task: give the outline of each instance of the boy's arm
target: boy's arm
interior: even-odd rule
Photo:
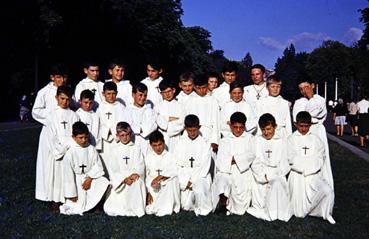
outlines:
[[[306,111],[307,111],[311,114],[312,118],[314,118],[318,120],[323,120],[326,116],[327,112],[325,102],[316,96],[312,97],[314,98],[309,99],[309,100],[306,106]]]
[[[178,106],[176,107],[180,107],[179,111],[180,111],[178,119],[174,120],[169,122],[167,133],[170,135],[168,136],[174,136],[180,134],[184,129],[184,123],[185,113],[184,109],[182,105],[178,103]]]
[[[105,174],[104,171],[101,160],[98,153],[97,152],[95,148],[94,148],[91,150],[93,155],[89,156],[93,158],[92,163],[93,161],[93,165],[87,174],[90,178],[95,179],[101,177]],[[93,147],[92,145],[91,147]]]
[[[47,112],[45,98],[45,94],[43,89],[37,93],[37,94],[32,110],[32,116],[35,120],[44,125],[46,125]]]
[[[208,148],[208,149],[204,155],[202,155],[202,162],[200,166],[197,170],[194,175],[197,179],[199,177],[203,178],[207,177],[210,171],[211,161],[211,157],[212,153],[211,148]],[[194,179],[190,178],[192,179],[191,181]]]
[[[65,154],[63,162],[64,170],[64,176],[63,174],[64,181],[63,186],[64,184],[64,197],[67,198],[73,198],[78,196],[77,191],[77,187],[75,175],[72,158],[72,153],[73,152],[69,151]]]
[[[255,146],[254,138],[253,136],[247,145],[245,145],[245,148],[248,148],[241,154],[237,154],[233,156],[234,159],[240,172],[241,173],[242,173],[248,170],[250,167],[255,158],[255,150],[254,152]]]
[[[142,122],[141,127],[142,131],[141,136],[145,138],[151,133],[157,129],[156,120],[156,116],[154,110],[150,108],[147,108],[144,113]]]
[[[228,146],[225,139],[222,139],[220,142],[219,149],[217,155],[217,157],[215,163],[217,169],[221,172],[230,174],[231,172],[231,168],[232,156],[230,152],[229,151],[229,144]]]

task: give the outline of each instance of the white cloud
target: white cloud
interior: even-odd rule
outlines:
[[[273,50],[280,50],[285,48],[285,44],[282,43],[277,40],[274,39],[270,37],[259,37],[259,44]]]
[[[352,44],[357,42],[362,37],[363,33],[364,32],[360,29],[353,27],[352,27],[345,33],[344,38],[344,42],[349,45],[353,45]]]
[[[324,41],[332,39],[326,34],[324,33],[315,33],[303,32],[293,36],[289,39],[287,40],[288,44],[294,44],[296,48],[300,51],[308,51],[312,50],[320,45]]]

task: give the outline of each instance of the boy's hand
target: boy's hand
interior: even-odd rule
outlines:
[[[164,177],[160,175],[156,177],[153,179],[153,180],[151,184],[152,188],[156,189],[157,187],[158,189],[159,185],[160,182],[163,178]]]
[[[73,197],[71,198],[66,198],[69,200],[73,202],[77,202],[78,198],[79,197]]]
[[[131,178],[130,177],[126,177],[123,181],[124,184],[131,185],[133,182]]]
[[[152,196],[148,191],[146,201],[146,205],[148,205],[152,204],[153,200],[153,197]]]
[[[214,143],[211,143],[211,146],[214,153],[217,153],[218,149],[218,145]]]
[[[134,173],[128,177],[134,182],[137,181],[140,177],[138,174]]]
[[[190,190],[191,192],[192,188],[192,182],[189,181],[185,189],[186,190]]]
[[[82,185],[82,188],[87,191],[88,190],[90,189],[91,185],[93,179],[87,176],[85,180]]]

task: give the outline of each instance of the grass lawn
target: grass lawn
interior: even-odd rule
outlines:
[[[47,204],[34,199],[35,169],[39,129],[27,129],[11,132],[0,132],[0,238],[55,238],[78,237],[89,238],[93,237],[104,238],[260,238],[369,238],[369,164],[361,159],[354,156],[347,150],[333,143],[330,144],[332,165],[335,182],[336,201],[335,202],[334,217],[337,223],[333,226],[319,218],[310,217],[302,219],[293,217],[288,223],[280,222],[265,222],[248,215],[240,216],[210,215],[206,217],[196,217],[192,212],[181,212],[176,215],[163,217],[145,216],[141,218],[110,217],[102,213],[91,213],[84,216],[66,216],[53,213]]]

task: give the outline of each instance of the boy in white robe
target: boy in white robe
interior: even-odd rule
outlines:
[[[213,73],[209,73],[208,76],[208,86],[207,93],[208,95],[212,95],[214,89],[218,88],[220,83],[219,77],[218,73],[214,72]]]
[[[117,137],[119,141],[113,149],[111,164],[111,179],[112,189],[104,205],[104,211],[111,216],[133,216],[140,217],[145,214],[146,198],[146,189],[144,181],[145,175],[145,168],[143,156],[139,147],[132,142],[131,137],[133,136],[133,132],[129,124],[125,122],[119,122],[117,125]]]
[[[65,69],[60,65],[56,65],[51,67],[50,74],[50,82],[38,92],[32,109],[32,117],[37,121],[42,124],[42,129],[39,137],[38,152],[37,151],[36,170],[35,197],[36,199],[44,201],[48,201],[46,191],[46,187],[47,183],[46,179],[47,169],[46,165],[48,164],[47,158],[49,149],[49,144],[47,135],[46,131],[46,119],[50,114],[50,112],[57,108],[57,102],[56,97],[57,87],[65,85],[67,77]]]
[[[155,107],[155,111],[157,115],[156,122],[158,126],[159,131],[163,133],[166,144],[167,150],[172,152],[182,133],[184,129],[184,123],[185,111],[183,105],[179,103],[175,98],[174,100],[175,89],[171,82],[164,80],[159,83],[160,92],[164,100]]]
[[[126,106],[133,104],[132,91],[132,86],[129,80],[124,79],[125,71],[126,69],[124,64],[116,60],[114,60],[109,64],[108,68],[108,72],[111,77],[112,78],[105,81],[106,82],[113,81],[117,86],[117,100],[121,103]]]
[[[222,138],[219,145],[219,150],[215,164],[216,166],[217,172],[214,179],[214,188],[213,205],[215,212],[219,211],[220,212],[226,210],[227,215],[234,214],[239,215],[243,215],[249,207],[251,200],[252,173],[250,167],[255,157],[254,141],[254,137],[250,134],[245,133],[246,117],[242,112],[234,112],[230,118],[230,126],[232,134],[228,137]]]
[[[187,134],[183,135],[173,151],[174,155],[176,155],[176,161],[181,194],[181,206],[183,210],[194,211],[196,215],[207,216],[212,210],[212,195],[211,186],[212,182],[210,173],[211,159],[211,149],[209,145],[199,133],[200,126],[198,117],[194,115],[187,115],[185,119],[185,129]]]
[[[186,105],[186,103],[188,99],[196,94],[194,91],[194,77],[193,73],[189,72],[184,72],[186,73],[182,73],[179,78],[179,87],[181,90],[177,96],[176,97],[177,101],[183,105]]]
[[[146,171],[146,180],[145,178],[147,192],[146,207],[146,214],[153,214],[157,216],[171,215],[173,212],[178,213],[180,209],[180,191],[177,171],[176,166],[175,155],[165,150],[164,136],[158,131],[154,131],[149,135],[150,145],[152,148],[152,152],[147,155],[145,159]]]
[[[212,95],[217,101],[220,109],[222,109],[223,105],[230,100],[230,93],[229,95],[230,89],[230,84],[236,80],[238,71],[238,66],[236,62],[232,61],[227,61],[229,62],[226,62],[222,69],[222,73],[221,73],[224,80],[224,82],[217,88],[213,90]]]
[[[288,221],[292,215],[292,211],[289,202],[289,194],[286,176],[290,170],[290,169],[287,157],[287,146],[286,139],[282,138],[275,133],[277,127],[275,119],[270,113],[265,113],[259,119],[259,126],[262,131],[262,135],[256,137],[256,143],[255,147],[256,151],[255,155],[255,159],[251,167],[254,178],[252,193],[252,204],[247,212],[252,215],[258,218],[269,221],[279,220]]]
[[[72,90],[66,86],[59,86],[56,95],[56,99],[59,105],[54,110],[49,112],[49,115],[46,120],[46,132],[49,144],[47,159],[45,163],[45,169],[46,173],[45,177],[46,183],[46,200],[56,202],[52,204],[53,210],[58,210],[59,206],[58,203],[62,203],[65,201],[63,183],[64,172],[63,163],[63,157],[70,146],[72,142],[72,125],[80,119],[76,113],[69,109],[69,106],[72,94]]]
[[[251,78],[253,82],[253,84],[244,87],[244,92],[245,92],[244,96],[247,103],[248,102],[254,109],[256,106],[256,102],[261,99],[267,97],[269,93],[268,92],[265,81],[264,82],[265,72],[266,71],[264,66],[260,64],[256,64],[251,67]]]
[[[79,102],[80,107],[76,112],[80,118],[81,121],[86,124],[89,130],[89,143],[94,146],[99,150],[101,150],[101,140],[99,132],[100,132],[100,120],[98,114],[92,110],[92,106],[94,101],[94,95],[92,91],[88,90],[83,90],[81,93],[80,97]]]
[[[125,108],[116,98],[117,92],[117,85],[113,82],[105,82],[103,89],[104,101],[101,102],[97,111],[100,121],[101,148],[100,154],[102,158],[103,164],[107,178],[111,177],[110,176],[110,161],[112,157],[111,153],[113,148],[116,143],[115,138],[116,127],[117,123],[123,120],[123,116]]]
[[[83,69],[85,74],[86,74],[86,78],[83,79],[76,85],[75,90],[74,98],[77,102],[78,97],[79,98],[82,91],[87,89],[91,90],[94,94],[94,103],[92,107],[93,110],[96,111],[99,105],[103,100],[103,84],[102,82],[98,80],[100,69],[99,71],[99,67],[96,63],[90,62],[86,62]]]
[[[247,119],[246,123],[246,127],[245,129],[246,133],[252,134],[256,129],[256,121],[257,123],[256,115],[250,104],[246,102],[243,98],[244,91],[242,83],[238,81],[233,81],[230,85],[229,89],[230,99],[225,103],[220,111],[220,125],[221,133],[222,137],[228,137],[232,135],[230,124],[230,118],[232,114],[236,112],[240,112],[244,113]]]
[[[159,84],[163,79],[160,75],[162,74],[163,70],[162,66],[159,64],[155,62],[150,62],[152,63],[147,64],[147,77],[140,82],[146,85],[148,89],[147,96],[147,104],[151,105],[151,108],[153,108],[159,103],[163,100],[159,92]]]
[[[312,123],[311,116],[307,111],[300,111],[296,117],[296,126],[297,130],[288,138],[288,159],[292,169],[288,179],[290,191],[290,200],[294,215],[297,217],[304,217],[308,215],[322,217],[327,220],[332,224],[336,224],[332,216],[332,211],[334,204],[334,191],[328,180],[322,170],[324,166],[325,155],[324,151],[325,149],[324,144],[319,137],[314,134],[309,130]]]
[[[157,129],[156,118],[156,113],[152,108],[150,104],[147,104],[147,100],[148,89],[146,85],[142,83],[137,83],[139,84],[133,85],[132,95],[134,102],[133,104],[128,106],[124,113],[123,121],[129,123],[134,133],[134,143],[140,147],[141,153],[145,156],[150,150],[148,144],[148,135],[152,132]]]
[[[280,93],[282,82],[273,75],[267,78],[266,84],[269,94],[268,96],[257,101],[256,106],[256,112],[258,118],[265,113],[269,113],[273,115],[276,120],[277,127],[276,132],[280,137],[285,138],[292,134],[292,129],[291,116],[289,102],[283,98]],[[261,135],[260,128],[258,134]]]
[[[109,186],[109,181],[103,176],[104,172],[99,155],[94,146],[93,146],[88,143],[89,137],[89,131],[86,125],[82,122],[77,122],[73,124],[73,138],[74,142],[66,153],[63,160],[64,162],[64,195],[66,199],[66,203],[60,206],[60,213],[70,215],[77,214],[81,215],[85,212],[89,211],[96,207],[103,197]]]

